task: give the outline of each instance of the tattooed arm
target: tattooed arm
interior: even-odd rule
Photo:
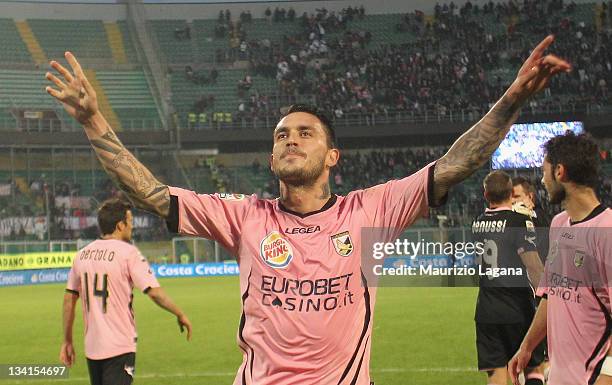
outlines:
[[[168,186],[157,180],[148,169],[131,154],[123,145],[114,133],[104,117],[98,112],[84,127],[87,135],[97,156],[105,170],[115,183],[130,199],[138,207],[166,218],[169,212],[170,198]]]
[[[104,117],[99,110],[95,91],[84,74],[77,60],[70,52],[66,52],[65,57],[74,71],[74,75],[56,61],[49,63],[62,76],[63,80],[48,72],[45,77],[58,88],[46,87],[46,91],[60,102],[68,113],[82,124],[95,152],[103,167],[121,190],[125,192],[132,202],[138,207],[164,217],[168,216],[170,203],[170,196],[168,187],[157,180],[148,169],[133,156],[121,143]]]
[[[451,147],[446,154],[436,162],[434,172],[434,203],[438,204],[444,197],[452,186],[466,179],[484,165],[501,142],[518,116],[520,107],[514,105],[504,96],[481,120],[459,138]]]
[[[543,56],[544,51],[555,39],[551,36],[547,36],[534,50],[519,70],[517,78],[502,97],[484,117],[457,140],[443,157],[439,159],[435,166],[434,175],[434,192],[433,203],[438,205],[452,186],[464,180],[484,165],[509,131],[510,126],[517,120],[521,108],[527,99],[546,87],[551,77],[560,72],[568,72],[572,69],[568,63],[552,55]]]

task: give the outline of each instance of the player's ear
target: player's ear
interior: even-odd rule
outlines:
[[[567,170],[563,164],[558,164],[554,166],[553,172],[556,180],[560,182],[567,182]]]
[[[338,149],[334,148],[332,148],[327,151],[326,164],[327,166],[331,168],[337,165],[338,162],[340,157],[340,153]]]
[[[274,154],[270,153],[269,158],[269,164],[270,170],[274,171],[273,170],[273,155]]]

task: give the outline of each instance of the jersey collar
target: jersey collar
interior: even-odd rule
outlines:
[[[570,219],[569,222],[570,222],[570,226],[582,223],[590,220],[594,218],[603,212],[607,208],[602,204],[600,204],[592,210],[592,212],[583,219],[575,222]]]
[[[278,200],[278,206],[281,211],[303,218],[322,212],[327,210],[333,206],[336,202],[337,201],[337,197],[334,193],[332,195],[321,209],[314,211],[302,214],[294,211],[287,208]]]

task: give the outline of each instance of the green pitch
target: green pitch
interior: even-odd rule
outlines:
[[[436,385],[445,384],[464,385],[485,383],[485,376],[475,371],[476,361],[473,313],[477,288],[379,288],[375,316],[371,368],[372,380],[381,385]],[[181,278],[160,280],[161,284],[179,305],[186,311],[194,326],[194,337],[189,344],[179,332],[173,316],[155,306],[145,295],[135,293],[135,308],[139,337],[135,385],[214,385],[231,384],[242,357],[236,343],[236,335],[240,314],[240,296],[237,276],[214,278]],[[0,364],[42,364],[57,363],[61,338],[61,307],[63,295],[63,284],[0,288],[1,307],[0,318]],[[79,302],[74,340],[77,351],[77,362],[70,372],[70,378],[61,380],[0,380],[0,384],[88,384],[87,366],[83,355],[82,322]]]

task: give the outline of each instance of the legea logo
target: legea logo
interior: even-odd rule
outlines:
[[[284,268],[289,264],[293,257],[293,251],[289,242],[281,236],[279,232],[273,231],[266,236],[261,242],[260,247],[260,254],[264,262],[268,265],[274,268],[280,269]]]

